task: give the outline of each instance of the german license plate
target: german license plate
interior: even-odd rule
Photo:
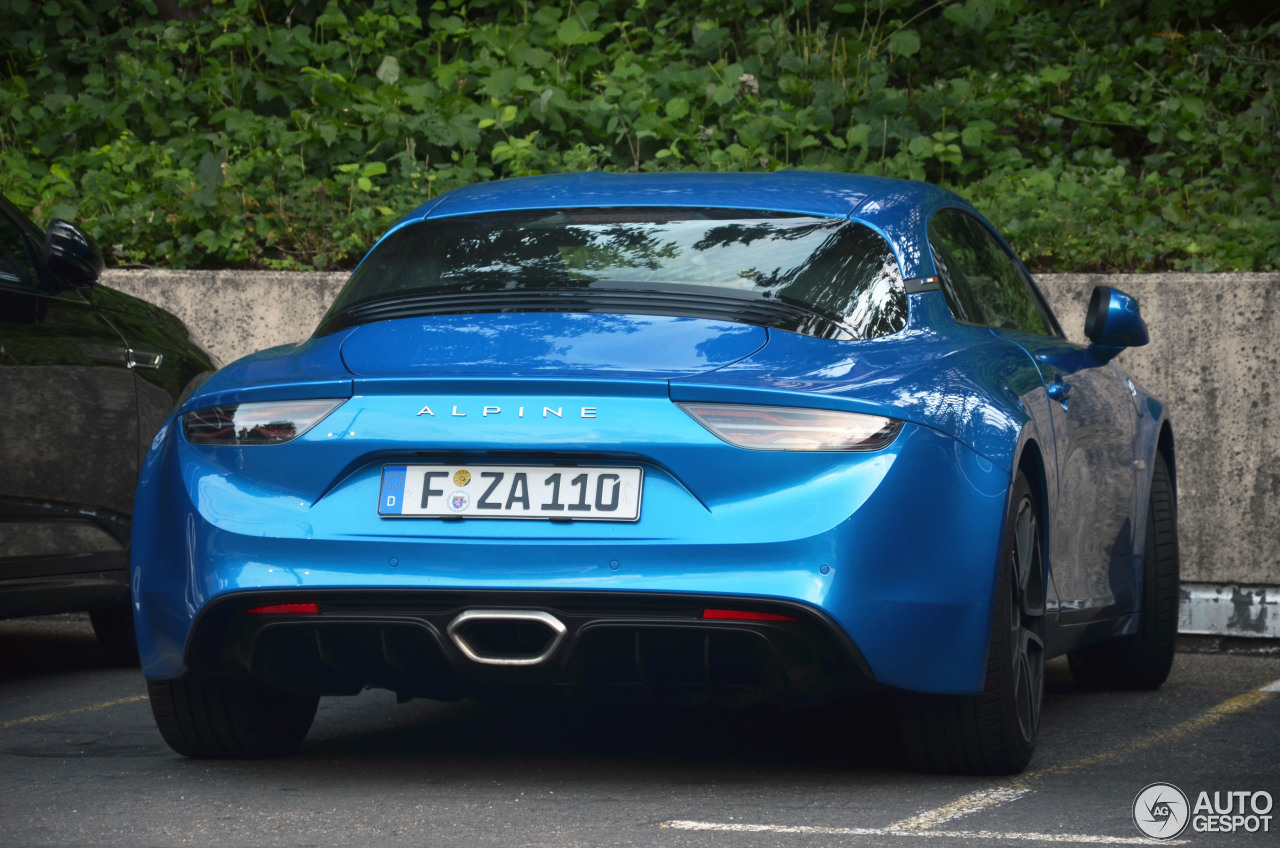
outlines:
[[[560,520],[637,521],[640,511],[643,469],[632,467],[455,465],[384,465],[377,513],[384,517],[488,518]]]

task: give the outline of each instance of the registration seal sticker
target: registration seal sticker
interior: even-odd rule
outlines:
[[[461,512],[465,510],[469,504],[470,500],[468,493],[460,491],[455,491],[449,497],[448,504],[450,509],[454,512]]]
[[[471,479],[470,473],[467,470],[463,469],[455,473],[452,479],[455,485],[461,487],[467,486]]]

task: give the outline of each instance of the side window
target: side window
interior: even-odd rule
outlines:
[[[21,227],[0,209],[0,285],[29,289],[38,287],[38,271],[28,238]]]
[[[944,209],[935,214],[928,228],[930,244],[947,301],[957,320],[994,328],[1009,329],[1042,335],[1053,335],[1027,284],[1014,261],[991,233],[974,217],[956,209]]]

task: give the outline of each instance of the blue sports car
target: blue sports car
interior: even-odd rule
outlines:
[[[435,700],[564,690],[593,697],[711,705],[818,701],[877,689],[896,699],[905,756],[920,770],[1016,773],[1033,755],[1048,657],[1069,653],[1073,673],[1087,686],[1155,688],[1172,665],[1178,586],[1174,441],[1166,409],[1115,365],[1116,354],[1149,338],[1134,298],[1099,286],[1084,317],[1088,348],[1070,343],[1026,270],[984,218],[954,194],[927,184],[831,173],[766,174],[587,174],[537,177],[475,185],[436,197],[398,222],[365,257],[309,340],[250,355],[213,375],[158,431],[145,462],[135,504],[131,566],[139,646],[157,726],[172,749],[194,758],[286,755],[304,741],[321,695],[356,694],[368,685]]]

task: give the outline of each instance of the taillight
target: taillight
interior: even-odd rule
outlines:
[[[314,603],[282,603],[262,606],[248,609],[246,614],[319,614],[318,605]]]
[[[706,620],[769,621],[798,621],[793,617],[774,613],[740,610],[712,609],[708,608],[703,611],[702,618]]]
[[[200,445],[232,445],[236,446],[281,444],[301,436],[343,403],[342,399],[279,401],[227,404],[200,409],[185,413],[182,417],[183,434],[190,443]]]
[[[902,422],[887,417],[847,412],[802,408],[713,403],[679,403],[681,408],[716,436],[737,447],[759,450],[792,451],[872,451],[881,449],[891,443],[902,428]]]

